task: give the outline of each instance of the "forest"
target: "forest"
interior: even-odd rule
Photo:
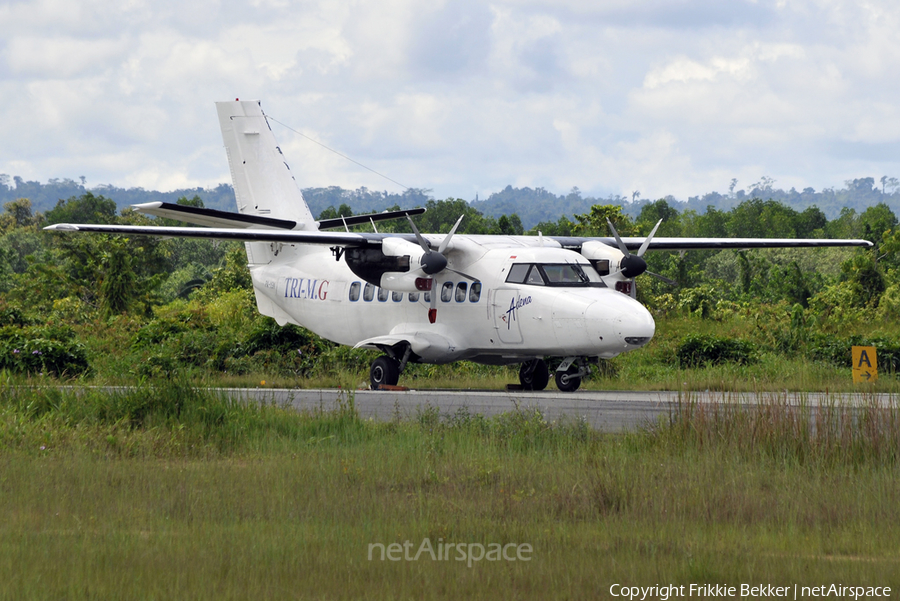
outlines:
[[[801,190],[778,188],[773,178],[765,176],[744,187],[738,185],[738,179],[731,179],[727,193],[709,192],[681,200],[669,195],[664,198],[668,205],[680,212],[690,210],[703,214],[710,208],[721,211],[729,211],[745,201],[755,199],[776,200],[798,212],[815,206],[831,220],[839,217],[842,211],[852,209],[860,213],[877,204],[884,204],[896,214],[900,211],[900,181],[893,177],[862,177],[845,181],[843,188],[827,188],[817,191],[809,186]],[[30,199],[34,212],[44,212],[55,207],[59,200],[83,195],[88,192],[113,200],[119,211],[135,204],[158,201],[175,202],[180,198],[200,198],[206,207],[229,211],[234,210],[235,200],[232,185],[223,183],[211,188],[195,188],[161,192],[139,188],[123,188],[104,184],[88,188],[85,177],[78,180],[54,178],[45,183],[0,174],[0,205],[23,198]],[[628,196],[609,194],[603,197],[586,195],[575,186],[568,193],[558,194],[543,188],[515,187],[510,185],[483,198],[467,199],[468,204],[485,216],[498,219],[502,216],[516,214],[525,228],[529,229],[541,222],[555,221],[562,216],[573,220],[577,214],[588,213],[593,205],[617,205],[632,218],[637,218],[646,205],[656,201],[643,197],[638,189]],[[365,187],[349,190],[336,186],[302,189],[305,199],[315,216],[329,208],[343,205],[356,214],[380,211],[388,207],[415,208],[435,199],[429,189],[412,187],[399,192],[381,191]]]
[[[845,207],[834,219],[814,205],[799,212],[779,200],[747,198],[728,210],[679,210],[665,199],[645,203],[634,217],[615,204],[595,204],[582,213],[526,227],[516,213],[492,218],[462,199],[425,200],[426,213],[416,218],[421,231],[445,232],[464,214],[461,233],[608,236],[606,218],[611,219],[622,236],[646,235],[658,220],[663,220],[657,236],[821,238],[864,238],[874,243],[873,249],[798,249],[730,251],[648,252],[649,270],[677,281],[674,287],[644,275],[637,282],[638,300],[647,305],[657,320],[657,336],[646,349],[601,362],[593,385],[607,388],[722,387],[739,385],[790,388],[836,386],[849,377],[850,345],[864,342],[878,346],[881,387],[891,388],[900,362],[900,240],[895,211],[880,201],[861,211]],[[372,354],[337,346],[297,326],[281,326],[257,314],[243,245],[213,241],[47,233],[40,228],[55,223],[177,224],[119,208],[112,199],[87,191],[39,212],[26,197],[4,203],[0,223],[0,375],[118,383],[174,376],[228,383],[277,383],[288,386],[355,386],[364,380]],[[412,366],[409,378],[438,385],[493,386],[511,377],[504,369],[464,364],[453,366]],[[352,214],[352,208],[345,204],[324,208],[321,218]],[[407,222],[395,221],[378,228],[408,231]],[[180,204],[204,206],[202,198],[178,198]]]

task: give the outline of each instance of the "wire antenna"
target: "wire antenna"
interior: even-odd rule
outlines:
[[[267,118],[279,124],[298,135],[318,145],[359,166],[409,191],[409,187],[383,174],[378,172],[363,164],[340,152],[331,148],[324,144],[306,135],[269,115],[266,115]]]

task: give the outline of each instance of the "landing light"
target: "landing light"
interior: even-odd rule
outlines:
[[[650,337],[625,337],[624,340],[626,344],[635,345],[640,345],[644,344],[649,341]]]

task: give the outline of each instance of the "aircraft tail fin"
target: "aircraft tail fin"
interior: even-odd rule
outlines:
[[[271,218],[295,222],[294,230],[317,230],[317,225],[311,213],[276,141],[259,101],[236,101],[216,102],[219,121],[231,171],[238,212],[244,215]],[[274,255],[265,244],[247,243],[248,258],[251,265],[268,263]]]
[[[298,230],[316,230],[315,221],[287,164],[258,101],[216,102],[221,130],[229,161],[239,213],[296,221]]]

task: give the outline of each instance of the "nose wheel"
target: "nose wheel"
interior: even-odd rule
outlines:
[[[565,359],[555,372],[555,381],[558,389],[563,392],[574,392],[580,387],[583,376],[590,374],[590,369],[583,358],[570,357]]]
[[[536,359],[522,363],[519,374],[520,383],[525,390],[544,390],[549,382],[549,371],[545,362],[541,359]]]

